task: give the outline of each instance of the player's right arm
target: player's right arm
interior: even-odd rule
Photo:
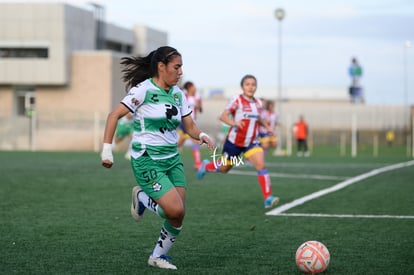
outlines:
[[[118,120],[129,113],[134,113],[141,106],[146,94],[146,89],[144,81],[136,86],[132,87],[128,92],[126,96],[122,99],[121,103],[108,115],[106,124],[105,128],[103,149],[101,156],[102,161],[102,165],[107,168],[111,168],[113,164],[112,146],[112,142],[114,134],[115,133]]]
[[[219,120],[233,127],[242,127],[242,125],[243,125],[241,120],[237,122],[231,118],[230,117],[231,112],[227,109],[223,111],[219,118]]]
[[[120,103],[113,111],[109,113],[107,119],[105,128],[103,144],[103,148],[101,156],[102,161],[102,165],[107,168],[111,168],[113,164],[112,145],[113,136],[114,136],[118,120],[122,117],[129,113],[130,111],[124,104]]]
[[[243,123],[242,120],[238,121],[237,122],[234,118],[236,117],[234,115],[230,116],[231,114],[235,113],[236,109],[239,107],[238,96],[234,96],[229,102],[222,113],[219,118],[219,120],[231,126],[232,127],[237,127],[241,128],[243,127]]]

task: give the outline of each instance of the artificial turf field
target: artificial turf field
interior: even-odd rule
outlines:
[[[99,154],[86,152],[0,152],[0,274],[268,274],[302,274],[295,265],[294,256],[298,246],[308,240],[319,240],[327,246],[331,254],[331,264],[323,274],[414,274],[414,165],[382,173],[357,182],[345,188],[314,199],[285,211],[286,216],[266,215],[254,170],[250,167],[235,168],[233,174],[209,174],[199,182],[192,167],[192,157],[189,149],[184,149],[182,156],[188,181],[187,212],[183,229],[170,253],[178,271],[160,270],[147,266],[147,259],[158,237],[162,220],[148,211],[140,223],[133,221],[129,213],[132,188],[135,184],[130,166],[121,153],[115,154],[115,166],[111,169],[101,168]],[[411,161],[402,150],[384,149],[378,158],[367,154],[356,157],[340,157],[325,148],[308,158],[267,156],[268,169],[271,174],[273,190],[281,199],[280,206],[315,192],[335,185],[347,179],[387,165]],[[324,214],[326,217],[314,217],[313,214]],[[203,151],[203,156],[208,158],[209,152]],[[351,215],[342,218],[336,215]],[[290,216],[293,212],[301,216]]]

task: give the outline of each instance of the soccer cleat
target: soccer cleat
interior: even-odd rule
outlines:
[[[160,268],[164,269],[168,269],[177,270],[177,267],[174,265],[170,263],[171,258],[165,255],[161,255],[160,257],[154,257],[151,255],[148,260],[148,264],[151,266]]]
[[[139,186],[135,186],[132,190],[132,197],[131,210],[131,214],[133,219],[138,222],[141,219],[144,212],[146,208],[145,207],[143,203],[139,201],[138,197],[138,193],[142,191],[140,187]]]
[[[209,162],[206,158],[202,163],[200,168],[198,169],[197,173],[197,177],[200,181],[203,178],[206,173],[206,166]]]
[[[279,200],[279,198],[272,195],[271,195],[265,199],[264,203],[264,207],[266,208],[270,208],[278,204]]]

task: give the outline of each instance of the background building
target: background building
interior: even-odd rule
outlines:
[[[127,55],[143,55],[155,48],[169,43],[167,33],[136,24],[131,30],[105,22],[105,9],[95,4],[88,10],[61,3],[34,4],[20,3],[0,3],[0,149],[75,150],[89,150],[97,148],[102,133],[101,124],[107,113],[117,104],[124,94],[124,85],[121,80],[120,57]]]
[[[123,97],[125,89],[121,79],[120,57],[127,55],[145,55],[155,48],[168,44],[168,33],[137,24],[130,29],[105,22],[105,8],[92,3],[89,10],[61,3],[0,3],[0,150],[100,150],[105,120],[108,113]],[[284,87],[282,91],[281,118],[281,133],[283,146],[291,141],[291,127],[299,115],[304,115],[310,126],[311,132],[311,144],[326,144],[351,143],[351,129],[358,131],[358,142],[370,145],[374,143],[386,144],[385,133],[392,129],[396,134],[396,143],[412,146],[413,126],[412,118],[414,110],[406,106],[372,106],[361,104],[351,104],[347,88],[323,87],[316,88],[304,87]],[[199,91],[203,97],[204,112],[198,116],[198,123],[214,137],[220,132],[220,124],[217,119],[226,104],[229,97],[240,92],[240,87],[199,87]],[[257,96],[275,100],[276,87],[265,87],[259,86]]]

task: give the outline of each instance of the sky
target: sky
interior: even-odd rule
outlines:
[[[361,84],[364,89],[367,104],[393,105],[414,104],[414,1],[410,0],[265,0],[154,0],[148,1],[126,0],[93,0],[93,2],[104,6],[106,21],[129,29],[135,24],[142,24],[168,33],[169,44],[179,50],[183,56],[184,80],[191,80],[199,87],[215,87],[238,86],[242,76],[248,73],[256,76],[258,80],[258,87],[274,87],[276,97],[278,81],[278,63],[279,27],[282,33],[282,87],[320,87],[347,88],[351,82],[348,72],[351,58],[356,57],[364,69]],[[63,2],[77,6],[91,8],[86,4],[92,1],[72,0],[62,1],[45,0],[41,2]],[[277,8],[284,8],[286,15],[280,23],[273,14]],[[406,47],[407,40],[412,42],[410,47]],[[18,2],[40,2],[27,0]]]

